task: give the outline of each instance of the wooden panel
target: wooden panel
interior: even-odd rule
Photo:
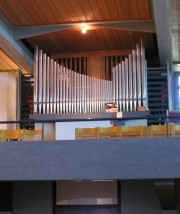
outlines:
[[[99,56],[93,57],[95,56],[91,56],[89,57],[88,58],[88,76],[92,76],[96,78],[105,78],[104,74],[105,68],[105,58],[101,56]]]
[[[11,59],[0,49],[0,71],[6,71],[17,70],[19,66]]]

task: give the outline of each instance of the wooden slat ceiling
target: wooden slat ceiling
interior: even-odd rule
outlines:
[[[0,48],[0,72],[5,71],[13,71],[18,69],[18,65],[13,61],[8,57],[10,56],[7,56]]]
[[[124,21],[149,20],[154,19],[151,10],[151,0],[12,0],[4,0],[0,2],[0,8],[3,14],[14,27],[46,25],[73,23],[101,22],[114,21]],[[92,51],[115,50],[126,50],[135,48],[135,44],[140,42],[141,37],[144,39],[147,55],[152,55],[156,52],[155,36],[153,33],[149,33],[126,30],[121,30],[102,28],[97,28],[89,31],[85,34],[82,34],[79,30],[75,29],[76,30],[71,29],[27,38],[26,40],[33,48],[37,45],[49,54],[65,52],[81,52]]]

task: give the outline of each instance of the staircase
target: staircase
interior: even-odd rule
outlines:
[[[161,119],[161,116],[166,116],[167,111],[168,107],[168,84],[167,73],[167,69],[163,67],[159,67],[157,68],[148,68],[147,71],[147,80],[148,100],[148,107],[150,111],[150,115],[153,116],[157,117],[157,119],[153,119],[148,121],[148,124],[164,124],[164,120]]]
[[[29,118],[29,114],[32,114],[33,112],[33,93],[34,88],[33,87],[34,82],[33,75],[25,75],[21,74],[21,107],[20,120],[28,120]],[[33,129],[34,129],[34,124],[32,123],[24,123],[20,125],[20,128]]]

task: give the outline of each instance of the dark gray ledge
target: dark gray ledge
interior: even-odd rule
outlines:
[[[137,118],[143,119],[147,117],[149,115],[149,111],[135,111],[131,112],[123,112],[122,114],[122,118],[117,118],[116,113],[87,113],[79,114],[81,113],[71,114],[31,114],[29,115],[29,119],[40,121],[42,120],[49,121],[79,121],[98,120],[121,120]]]

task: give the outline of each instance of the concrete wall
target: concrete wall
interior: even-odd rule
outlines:
[[[68,141],[32,142],[16,142],[0,143],[0,180],[73,180],[110,179],[118,180],[125,179],[144,179],[175,178],[180,178],[180,157],[176,151],[180,151],[180,147],[179,138],[167,138],[162,139],[158,138],[147,139],[118,139],[106,140]]]

